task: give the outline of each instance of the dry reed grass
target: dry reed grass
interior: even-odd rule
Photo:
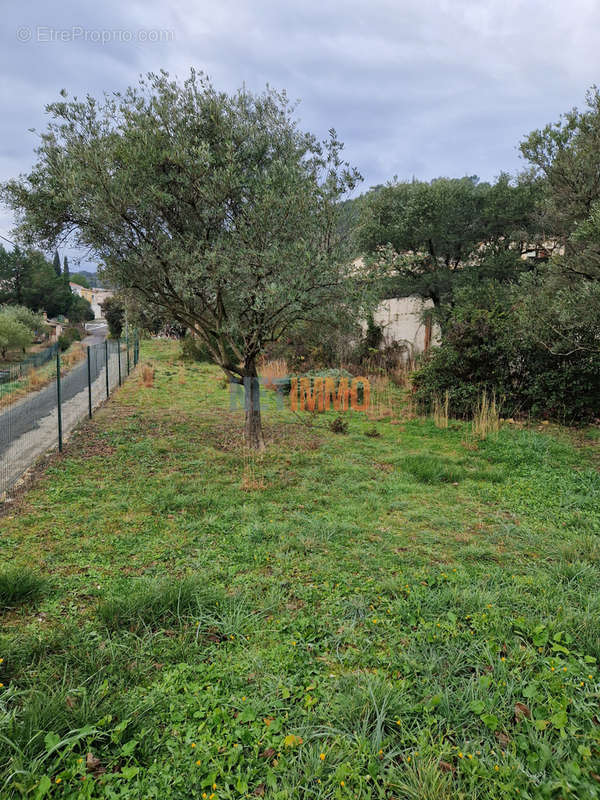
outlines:
[[[377,374],[368,375],[370,387],[369,408],[367,412],[368,419],[385,419],[395,416],[398,403],[393,386],[387,374],[379,373]]]
[[[474,412],[471,429],[474,436],[480,439],[484,439],[491,433],[497,433],[500,428],[500,419],[496,403],[495,393],[490,398],[485,391],[480,397]]]
[[[284,359],[272,359],[270,360],[266,360],[261,363],[258,370],[260,377],[266,380],[265,388],[274,390],[276,387],[274,380],[280,378],[284,378],[290,375],[287,361]]]
[[[436,427],[447,430],[449,421],[449,392],[446,390],[443,400],[437,395],[433,397],[432,408],[433,406],[433,420]]]
[[[152,364],[149,363],[142,366],[141,379],[141,384],[146,388],[153,388],[154,384],[155,370]]]
[[[22,399],[30,393],[40,390],[53,381],[56,376],[56,361],[52,360],[37,368],[30,368],[21,380],[21,385],[3,393],[0,387],[0,409],[4,409]],[[85,357],[87,348],[80,342],[74,342],[65,353],[61,354],[61,375],[65,374]]]
[[[69,369],[70,368],[83,359],[86,354],[86,349],[81,342],[75,342],[65,353],[61,355],[61,367]]]

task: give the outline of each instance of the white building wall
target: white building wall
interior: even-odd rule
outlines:
[[[103,313],[101,305],[107,298],[113,296],[113,291],[95,288],[92,291],[91,307],[96,319],[103,319]]]
[[[439,340],[435,326],[429,337],[426,324],[421,321],[422,311],[433,307],[433,303],[416,297],[408,297],[404,298],[392,298],[382,301],[374,315],[374,322],[383,328],[384,343],[388,345],[394,342],[402,342],[410,344],[413,354],[422,353],[431,344]]]

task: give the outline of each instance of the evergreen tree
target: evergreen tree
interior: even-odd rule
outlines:
[[[65,281],[68,283],[70,279],[70,275],[68,261],[67,257],[65,254],[63,261],[63,274],[65,278]]]
[[[60,258],[57,250],[55,252],[53,260],[53,267],[55,272],[57,276],[61,276],[61,269]]]

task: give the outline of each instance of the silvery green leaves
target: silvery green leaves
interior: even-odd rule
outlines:
[[[257,359],[264,347],[301,322],[327,326],[339,314],[359,315],[373,291],[372,283],[353,273],[343,259],[343,237],[337,221],[340,201],[361,177],[341,157],[342,145],[333,129],[324,143],[299,130],[286,95],[269,88],[257,96],[243,89],[231,96],[216,90],[204,75],[193,73],[181,86],[163,72],[149,75],[122,95],[82,101],[65,99],[48,107],[52,119],[38,152],[39,159],[31,174],[9,184],[4,191],[10,205],[21,213],[22,233],[46,244],[68,234],[102,260],[106,277],[119,287],[138,293],[150,304],[167,312],[201,339],[217,364],[230,376],[255,377]]]

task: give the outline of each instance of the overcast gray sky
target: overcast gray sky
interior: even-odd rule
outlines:
[[[392,178],[477,175],[489,180],[503,170],[514,172],[523,166],[515,149],[522,135],[553,120],[573,105],[583,106],[586,88],[600,80],[600,3],[596,0],[301,0],[212,0],[143,0],[95,0],[31,0],[4,4],[1,48],[0,181],[16,175],[33,165],[35,137],[28,129],[44,127],[44,107],[65,87],[73,95],[125,88],[143,72],[164,68],[183,79],[191,65],[208,73],[217,87],[233,91],[242,84],[259,91],[267,82],[301,101],[298,113],[305,128],[322,135],[333,126],[346,144],[346,156],[364,175],[362,190]],[[7,210],[0,208],[0,234],[8,235],[12,222]]]

